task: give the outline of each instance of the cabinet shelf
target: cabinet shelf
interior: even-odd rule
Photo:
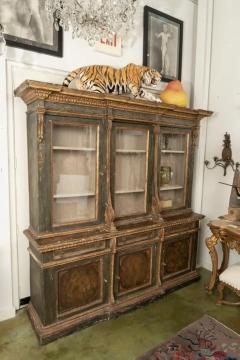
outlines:
[[[121,190],[115,191],[115,193],[116,195],[123,194],[140,193],[142,193],[146,191],[143,189],[136,189],[134,190]]]
[[[170,154],[185,154],[185,151],[181,150],[161,150],[161,153]]]
[[[82,151],[91,152],[95,152],[96,150],[95,148],[91,148],[79,147],[73,147],[57,146],[53,146],[53,150],[57,150],[72,151]]]
[[[183,186],[177,185],[165,185],[167,186],[162,186],[160,187],[160,191],[165,191],[174,190],[178,190],[183,189]]]
[[[146,150],[140,150],[128,149],[130,150],[126,149],[116,149],[116,153],[129,154],[142,154],[146,153]]]
[[[93,193],[83,193],[81,194],[56,194],[53,196],[55,200],[56,199],[71,198],[86,197],[91,197],[96,195]]]

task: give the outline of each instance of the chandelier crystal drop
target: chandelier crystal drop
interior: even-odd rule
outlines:
[[[72,34],[73,38],[80,37],[88,41],[89,45],[92,46],[102,38],[107,38],[112,39],[115,34],[124,38],[129,31],[133,28],[134,22],[134,17],[138,0],[45,0],[45,7],[48,14],[53,20],[56,30],[59,30],[59,24],[67,32],[71,26],[72,30]]]

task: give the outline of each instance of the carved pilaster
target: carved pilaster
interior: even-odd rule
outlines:
[[[194,127],[192,131],[192,147],[194,148],[198,147],[199,139],[199,127]]]
[[[161,280],[161,262],[163,246],[164,236],[164,229],[163,227],[160,231],[159,238],[158,248],[156,262],[157,263],[156,265],[158,270],[157,273],[157,283],[160,288],[162,283]]]
[[[160,129],[159,125],[155,125],[154,128],[154,171],[153,186],[153,190],[152,209],[152,214],[157,217],[160,218],[160,216],[159,214],[161,209],[160,206],[160,202],[158,192],[158,170],[157,172],[158,166],[158,160],[159,162],[158,155],[158,149],[159,139]]]
[[[114,212],[112,205],[111,197],[110,184],[110,163],[111,143],[111,136],[112,122],[111,120],[107,120],[107,150],[106,169],[106,190],[107,198],[105,210],[105,222],[108,227],[112,230],[116,230],[114,223],[113,223],[115,215]]]
[[[44,123],[45,108],[39,108],[37,109],[38,119],[38,132],[37,136],[38,138],[38,142],[39,144],[43,142],[44,140],[44,132],[45,128]]]
[[[116,245],[117,240],[118,239],[115,238],[111,239],[112,244],[111,245],[112,250],[111,257],[111,264],[110,275],[111,279],[110,284],[110,294],[109,292],[110,299],[110,303],[113,304],[115,300],[114,297],[114,273],[115,263],[116,249],[117,243]]]
[[[45,108],[38,107],[37,112],[38,119],[37,126],[37,132],[38,150],[38,163],[39,171],[41,172],[43,168],[44,160],[44,141],[45,125],[44,120],[45,110],[46,112]]]

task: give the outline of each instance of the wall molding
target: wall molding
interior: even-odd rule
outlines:
[[[10,192],[9,196],[10,200],[10,211],[11,215],[10,220],[10,231],[11,235],[10,237],[11,249],[12,271],[12,282],[13,302],[15,309],[19,309],[20,305],[21,291],[21,284],[19,278],[20,271],[22,271],[20,262],[19,261],[19,248],[20,236],[22,231],[19,227],[20,217],[19,209],[20,205],[18,204],[17,193],[19,186],[17,178],[17,171],[21,171],[19,162],[17,161],[18,157],[16,149],[17,136],[16,131],[17,126],[16,121],[18,119],[17,112],[15,108],[15,103],[14,90],[16,86],[16,82],[15,75],[17,71],[25,72],[31,70],[37,73],[46,74],[58,75],[63,79],[67,72],[64,70],[55,69],[39,65],[35,65],[27,63],[24,63],[12,60],[6,60],[7,85],[6,90],[8,100],[6,105],[7,111],[7,121],[8,127],[7,131],[8,143],[9,177],[9,188]]]
[[[198,108],[209,109],[209,104],[210,83],[211,69],[212,35],[213,27],[213,20],[214,0],[202,0],[198,6],[197,38],[196,41],[196,59],[195,70],[194,93],[194,108]],[[194,187],[193,208],[196,211],[201,213],[202,209],[202,201],[204,181],[204,174],[205,168],[204,164],[206,145],[207,124],[209,120],[202,120],[200,124],[199,144],[195,160]]]
[[[197,39],[196,44],[196,57],[195,70],[194,93],[194,108],[198,108],[209,109],[210,84],[211,76],[211,67],[212,45],[213,28],[214,6],[214,0],[201,0],[198,5]],[[203,200],[204,181],[205,167],[204,162],[206,149],[207,135],[208,121],[212,120],[203,119],[200,124],[199,140],[199,144],[195,158],[195,165],[193,185],[193,199],[192,206],[194,211],[202,214]],[[201,228],[198,255],[198,264],[208,269],[212,269],[204,255],[206,252],[204,238],[208,232],[205,221],[202,221]]]

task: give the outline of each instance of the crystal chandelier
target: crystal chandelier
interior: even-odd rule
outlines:
[[[132,29],[134,20],[134,15],[136,11],[136,5],[139,0],[45,0],[45,7],[49,16],[53,19],[56,30],[59,30],[59,24],[66,31],[68,31],[71,25],[73,38],[80,37],[88,41],[89,45],[92,46],[102,38],[107,38],[111,39],[115,34],[124,38],[128,32]]]

